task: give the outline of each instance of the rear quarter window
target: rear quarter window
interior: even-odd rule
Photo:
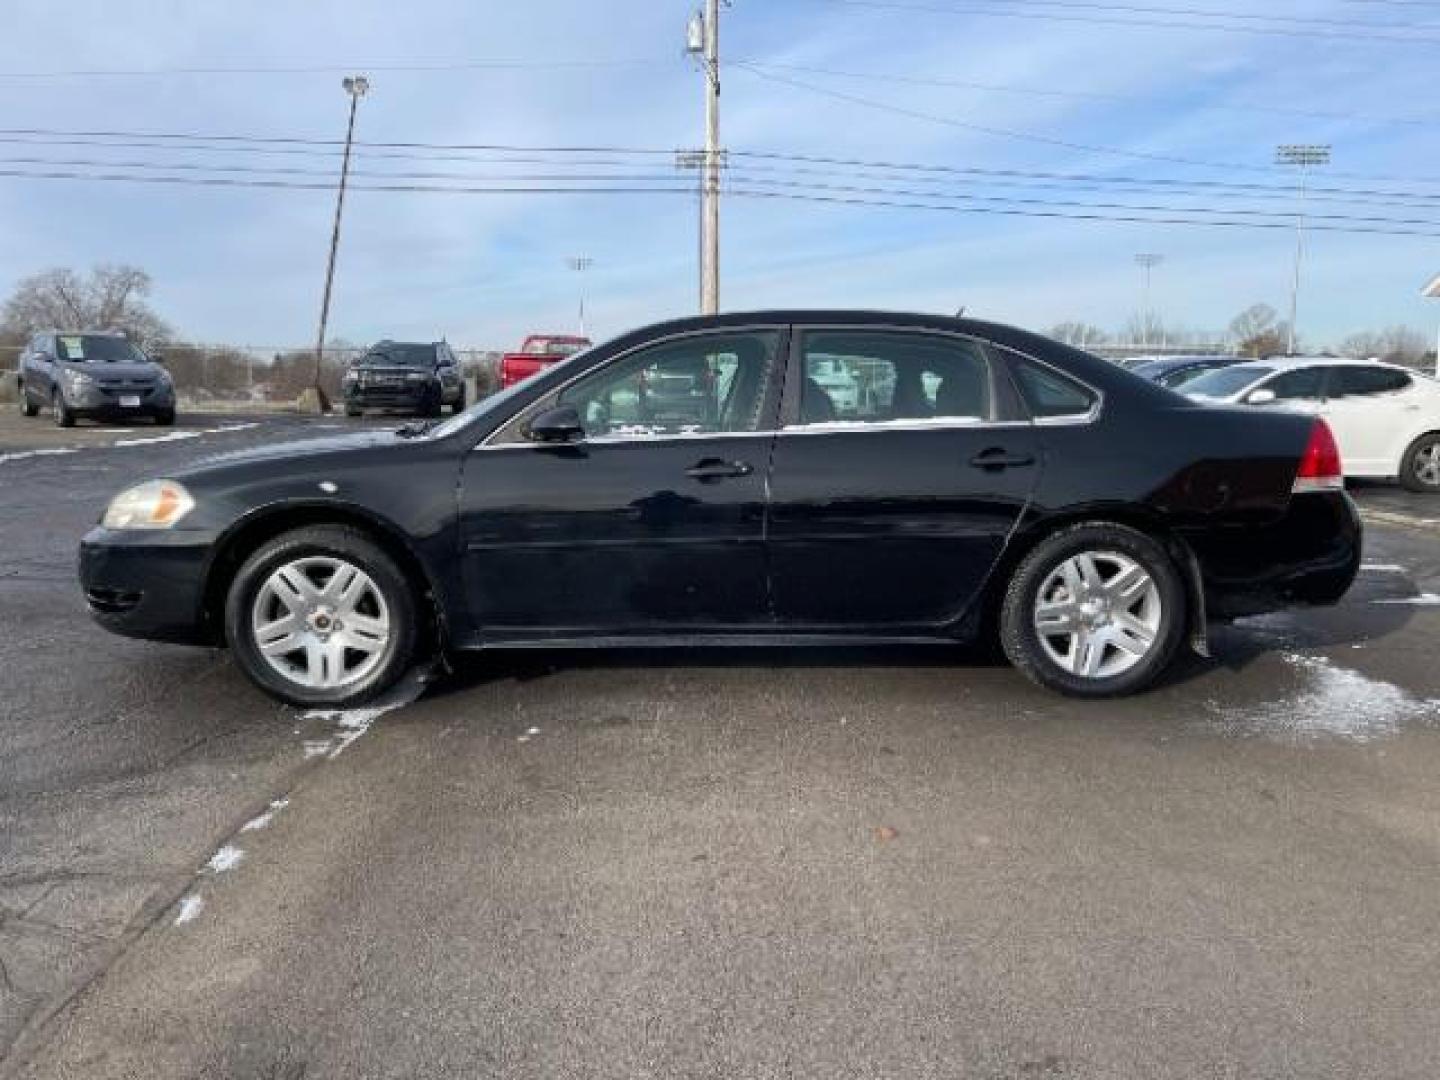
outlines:
[[[1088,415],[1096,405],[1097,398],[1094,392],[1053,370],[1028,360],[1012,356],[1012,370],[1023,399],[1032,417],[1038,419],[1078,418]]]

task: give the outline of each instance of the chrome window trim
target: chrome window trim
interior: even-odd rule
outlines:
[[[599,365],[577,374],[508,418],[474,447],[473,451],[519,448],[532,448],[558,445],[530,441],[498,443],[494,441],[514,425],[547,408],[563,393],[578,381],[651,347],[695,337],[761,331],[774,332],[782,336],[791,327],[784,323],[762,323],[720,327],[704,327],[678,332],[641,342],[611,357]],[[676,433],[660,435],[600,436],[562,445],[625,443],[639,443],[648,444],[665,441],[754,436],[763,434],[774,435],[773,431]],[[786,357],[777,355],[776,361],[783,365]]]
[[[783,425],[778,434],[829,434],[834,433],[937,430],[988,430],[1021,426],[1078,426],[1097,422],[1103,410],[1104,392],[1086,381],[1024,351],[977,336],[943,328],[885,323],[861,324],[797,323],[791,329],[800,339],[800,356],[803,364],[803,338],[809,332],[857,331],[898,332],[947,337],[977,345],[986,350],[1003,351],[1047,369],[1066,381],[1079,385],[1093,396],[1093,404],[1087,413],[1023,420],[967,420],[963,418],[939,418],[941,422],[917,420],[910,424],[904,422],[856,420],[841,429],[836,422]],[[1028,409],[1023,393],[1017,386],[1014,391]]]

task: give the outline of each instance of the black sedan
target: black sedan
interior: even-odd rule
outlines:
[[[997,633],[1009,658],[1031,679],[1067,694],[1105,697],[1152,683],[1185,642],[1204,653],[1208,620],[1339,599],[1357,574],[1362,535],[1327,427],[1314,417],[1197,405],[1090,355],[1026,332],[984,322],[909,314],[774,311],[674,321],[624,335],[439,423],[277,446],[220,458],[119,494],[81,546],[81,583],[97,620],[118,633],[184,643],[227,642],[252,679],[293,704],[358,704],[393,683],[422,650],[617,645],[957,642]],[[673,372],[706,389],[706,405],[669,419],[647,408],[647,391]]]

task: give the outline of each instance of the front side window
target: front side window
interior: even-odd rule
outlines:
[[[1405,373],[1386,367],[1341,366],[1334,369],[1329,392],[1331,398],[1359,397],[1401,391],[1412,385],[1412,379]]]
[[[1318,400],[1321,396],[1324,380],[1324,369],[1320,367],[1309,367],[1280,374],[1266,383],[1260,388],[1272,391],[1278,400]]]
[[[778,360],[780,334],[776,331],[745,331],[683,338],[642,349],[580,379],[561,393],[556,402],[575,406],[587,437],[639,438],[759,430],[767,394]]]
[[[808,332],[803,339],[803,379],[800,389],[800,425],[836,423],[906,424],[910,423],[982,421],[993,417],[989,363],[980,345],[966,340],[912,332],[851,330]]]
[[[1272,367],[1240,365],[1235,367],[1216,369],[1194,380],[1186,386],[1184,391],[1187,395],[1217,399],[1226,398],[1239,393],[1275,371]]]

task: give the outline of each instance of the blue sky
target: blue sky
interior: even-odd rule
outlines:
[[[1431,68],[1440,36],[1440,4],[1383,5],[1352,0],[1264,5],[1265,16],[1406,25],[1366,40],[1211,31],[1194,27],[1115,25],[1146,16],[1036,0],[735,0],[723,17],[724,56],[763,66],[724,73],[723,142],[740,151],[1152,180],[1282,184],[1293,178],[1269,169],[1276,142],[1332,142],[1335,162],[1316,184],[1407,192],[1421,206],[1313,205],[1319,213],[1440,220],[1435,125],[1396,122],[1434,117]],[[0,127],[78,131],[240,134],[331,140],[343,134],[345,102],[337,71],[21,78],[18,73],[108,69],[351,67],[369,73],[374,91],[361,105],[356,137],[366,141],[676,148],[700,142],[701,80],[680,49],[691,2],[451,0],[223,3],[8,0]],[[1136,251],[1164,252],[1152,302],[1168,323],[1216,329],[1253,301],[1287,308],[1294,236],[1290,231],[1071,221],[735,197],[724,200],[723,307],[858,306],[969,312],[1040,329],[1068,318],[1118,329],[1140,304]],[[483,195],[354,191],[348,198],[331,332],[352,341],[446,334],[452,342],[503,347],[530,331],[573,329],[578,281],[563,260],[580,252],[595,259],[584,286],[596,335],[696,309],[697,202],[692,195]],[[23,275],[52,266],[124,260],[153,273],[157,309],[191,340],[299,345],[313,336],[333,204],[332,192],[0,178],[0,293]],[[1311,238],[1299,324],[1311,346],[1398,322],[1429,330],[1440,318],[1440,303],[1418,299],[1418,288],[1440,269],[1440,238],[1314,233]],[[1177,188],[1128,192],[1070,181],[1021,188],[825,165],[813,173],[751,171],[760,180],[1052,200],[1288,210],[1288,200],[1238,201],[1234,190]],[[17,158],[323,170],[297,179],[324,184],[333,157],[39,144],[0,143],[5,169],[81,168],[13,162]],[[376,172],[445,171],[484,175],[616,174],[617,167],[378,159],[362,150],[356,168]],[[1238,12],[1226,25],[1330,33],[1326,23],[1265,21],[1239,0],[1135,0],[1127,6]],[[386,68],[488,61],[605,62],[582,66],[403,71]],[[638,169],[662,186],[691,183],[661,153]],[[964,128],[966,124],[1031,135],[1024,139]],[[1040,18],[980,16],[980,10],[1044,15]],[[1222,170],[1165,159],[1228,163]]]

